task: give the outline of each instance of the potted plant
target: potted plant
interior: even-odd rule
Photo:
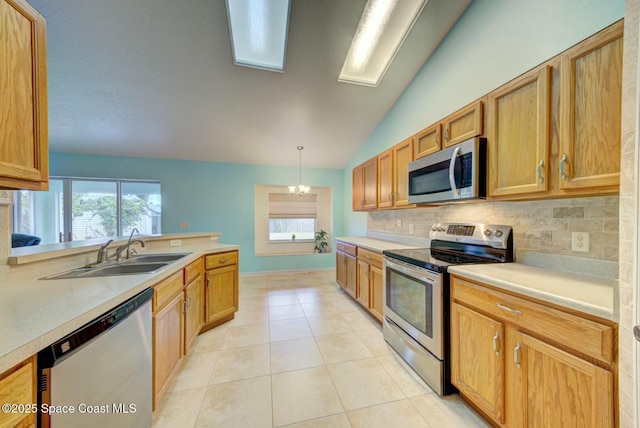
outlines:
[[[327,238],[328,234],[325,230],[321,229],[318,231],[316,231],[314,236],[315,244],[314,251],[317,253],[324,253],[328,252],[328,245]]]
[[[296,236],[295,234],[292,234],[291,237],[292,242],[295,242]]]

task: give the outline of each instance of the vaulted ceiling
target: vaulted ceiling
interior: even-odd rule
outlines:
[[[47,20],[47,47],[50,151],[59,152],[180,159],[253,164],[298,166],[298,145],[304,145],[303,161],[304,167],[343,168],[371,133],[472,0],[430,0],[377,88],[340,83],[337,79],[364,7],[365,0],[292,0],[290,15],[285,72],[279,73],[234,66],[225,3],[221,0],[29,0]]]

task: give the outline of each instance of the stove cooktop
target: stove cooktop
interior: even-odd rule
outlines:
[[[511,230],[509,226],[475,224],[459,224],[435,223],[430,231],[431,247],[427,248],[388,250],[382,251],[384,255],[407,263],[437,272],[446,272],[448,267],[452,265],[490,263],[513,262],[513,247]]]

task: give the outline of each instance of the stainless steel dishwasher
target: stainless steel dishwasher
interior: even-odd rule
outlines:
[[[150,427],[152,418],[152,330],[151,307],[152,289],[148,289],[41,351],[38,355],[38,427],[67,428],[98,426],[113,428]]]

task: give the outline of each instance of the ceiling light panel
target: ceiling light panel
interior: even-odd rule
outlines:
[[[344,64],[338,79],[340,82],[352,83],[370,86],[377,86],[426,3],[426,0],[368,0],[366,4]]]
[[[226,0],[227,9],[234,61],[236,65],[283,72],[284,68],[290,5],[290,0]]]

